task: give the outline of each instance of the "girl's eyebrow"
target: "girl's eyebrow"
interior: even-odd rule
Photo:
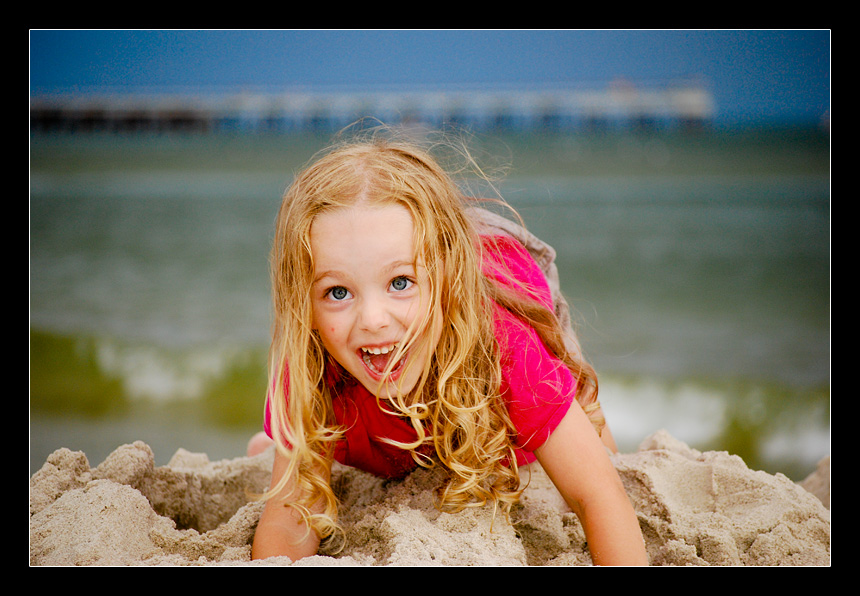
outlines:
[[[329,270],[321,273],[315,276],[312,282],[312,285],[316,285],[323,280],[329,277],[338,278],[342,276],[338,272],[333,270]]]
[[[314,277],[312,284],[316,284],[329,277],[340,279],[349,278],[350,275],[336,269],[330,269],[321,272]],[[383,274],[390,274],[394,271],[402,267],[408,267],[414,270],[414,262],[410,260],[397,260],[391,262],[382,269]]]
[[[389,274],[398,269],[402,267],[407,267],[413,270],[415,265],[414,261],[399,260],[391,263],[382,271]]]

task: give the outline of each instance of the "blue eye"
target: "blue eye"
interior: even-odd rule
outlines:
[[[343,287],[340,286],[332,288],[328,291],[328,294],[333,300],[340,301],[347,299],[349,297],[349,293],[347,289]]]
[[[393,290],[398,291],[403,291],[409,288],[413,283],[406,277],[401,276],[396,278],[391,282],[391,286]]]

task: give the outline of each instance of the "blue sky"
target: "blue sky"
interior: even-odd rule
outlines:
[[[644,84],[698,76],[709,85],[717,103],[717,121],[729,123],[772,121],[818,121],[830,108],[830,30],[275,30],[30,30],[30,94],[109,88],[132,92],[145,89],[219,89],[342,86],[360,88],[380,86],[427,87],[454,85],[529,85],[552,84],[601,85],[620,77]]]

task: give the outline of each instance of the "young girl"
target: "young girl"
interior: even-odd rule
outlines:
[[[277,444],[271,489],[253,543],[253,558],[286,555],[293,559],[316,554],[321,539],[337,532],[337,502],[328,481],[333,460],[385,477],[400,479],[418,466],[442,465],[449,474],[439,493],[439,507],[451,511],[493,502],[507,512],[520,495],[518,467],[538,460],[582,523],[594,564],[646,564],[647,560],[637,519],[606,450],[616,450],[596,400],[597,384],[593,370],[583,359],[572,331],[566,325],[567,307],[525,246],[539,245],[524,229],[473,205],[431,155],[410,144],[374,139],[335,148],[299,174],[286,193],[278,216],[272,258],[274,321],[269,365],[270,383],[263,441]],[[551,249],[544,248],[544,268],[554,273]],[[262,448],[260,441],[252,441],[249,454]]]

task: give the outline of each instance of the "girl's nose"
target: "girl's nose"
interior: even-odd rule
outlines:
[[[386,308],[383,300],[371,298],[372,299],[365,299],[362,303],[359,318],[359,323],[362,329],[368,331],[375,331],[386,328],[390,321],[390,314]]]

